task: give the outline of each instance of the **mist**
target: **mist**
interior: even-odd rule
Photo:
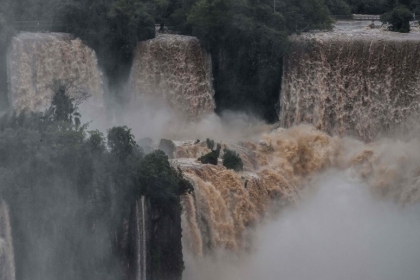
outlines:
[[[298,203],[293,207],[284,209],[274,218],[267,218],[264,224],[254,232],[255,239],[252,250],[239,255],[219,253],[211,257],[195,258],[186,252],[186,269],[183,280],[237,280],[241,279],[252,280],[259,279],[312,280],[316,279],[333,280],[339,279],[348,280],[362,279],[369,280],[420,279],[420,270],[418,263],[420,256],[420,243],[417,236],[420,231],[420,204],[403,206],[379,197],[371,192],[369,186],[355,179],[348,173],[331,170],[319,176],[301,193]]]
[[[174,140],[204,140],[208,138],[216,140],[234,143],[235,142],[256,139],[263,133],[271,130],[273,126],[267,124],[256,116],[241,112],[225,111],[218,115],[211,113],[203,116],[197,120],[190,120],[169,106],[164,100],[147,96],[139,96],[134,102],[123,108],[114,103],[106,105],[113,108],[115,114],[111,116],[104,114],[93,119],[89,111],[89,106],[81,106],[80,109],[83,123],[89,123],[89,129],[97,129],[104,132],[111,127],[124,125],[132,129],[132,133],[135,135],[137,140],[144,138],[151,138],[155,144],[162,138]]]

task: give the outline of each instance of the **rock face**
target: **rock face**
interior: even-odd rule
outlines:
[[[135,56],[130,79],[130,89],[134,99],[141,97],[151,98],[166,102],[171,107],[182,116],[188,119],[194,120],[203,115],[213,112],[215,105],[213,97],[211,62],[210,57],[201,46],[198,39],[193,37],[177,35],[160,35],[157,38],[139,43],[135,52]]]
[[[94,51],[85,45],[78,39],[74,39],[71,35],[62,33],[20,33],[18,36],[13,38],[8,56],[9,96],[9,101],[13,108],[19,111],[26,109],[33,111],[43,110],[50,105],[51,99],[54,93],[53,88],[54,81],[58,80],[66,85],[69,89],[69,95],[74,98],[78,99],[82,99],[89,95],[89,110],[100,111],[104,109],[102,81],[101,73],[98,68],[96,55]]]
[[[181,206],[180,201],[178,198],[177,201],[167,205],[158,205],[151,202],[151,218],[150,257],[150,280],[181,280],[184,267],[182,249]]]
[[[420,33],[399,34],[377,30],[370,30],[348,31],[342,30],[333,32],[301,35],[292,37],[290,52],[284,56],[284,69],[280,101],[281,107],[280,119],[283,126],[287,127],[301,123],[312,123],[318,128],[329,133],[338,135],[349,134],[355,135],[364,140],[373,140],[377,134],[405,121],[409,117],[420,113]]]
[[[15,280],[15,273],[14,252],[12,238],[11,228],[8,208],[5,202],[2,199],[0,202],[0,280]]]
[[[121,237],[119,241],[121,256],[124,279],[137,280],[181,280],[184,267],[182,252],[182,246],[181,239],[182,235],[181,228],[181,206],[179,201],[166,205],[157,205],[144,196],[133,205],[130,216],[124,224]]]

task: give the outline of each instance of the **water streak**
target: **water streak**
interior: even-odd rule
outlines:
[[[15,280],[15,273],[14,252],[13,245],[11,228],[8,208],[5,202],[1,199],[0,206],[0,280]]]
[[[136,267],[136,280],[147,280],[147,219],[146,215],[147,215],[146,201],[143,195],[140,200],[136,204]]]

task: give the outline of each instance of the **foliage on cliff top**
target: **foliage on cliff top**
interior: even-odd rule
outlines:
[[[213,149],[215,145],[215,144],[214,140],[207,138],[206,140],[206,144],[208,149],[213,150]]]
[[[351,8],[351,12],[355,14],[375,14],[379,15],[388,12],[392,11],[395,7],[403,5],[412,11],[416,13],[420,13],[420,0],[345,0]]]
[[[187,24],[181,24],[177,26],[182,33],[198,37],[202,43],[212,55],[215,95],[218,111],[229,110],[250,112],[269,121],[276,121],[278,117],[275,109],[280,89],[282,57],[287,48],[287,36],[292,33],[320,29],[330,28],[331,21],[328,10],[322,1],[316,0],[290,1],[276,1],[276,8],[273,7],[273,1],[198,0],[188,9],[184,8]]]
[[[145,156],[139,165],[136,178],[138,185],[142,187],[142,192],[154,202],[161,205],[162,208],[166,206],[171,207],[171,202],[175,201],[182,195],[188,193],[192,193],[193,188],[190,182],[184,178],[180,169],[174,169],[168,161],[167,155],[162,150],[157,150]]]
[[[344,0],[325,0],[325,4],[328,8],[329,10],[332,15],[350,15],[351,13],[351,8],[349,4]]]
[[[218,163],[218,158],[220,154],[221,149],[221,145],[219,144],[218,143],[216,149],[204,155],[197,159],[202,163],[204,164],[208,164],[217,165]]]
[[[153,204],[165,209],[178,205],[180,195],[192,191],[192,186],[183,176],[180,171],[171,167],[165,154],[159,150],[145,156],[135,142],[130,130],[126,127],[113,127],[108,132],[107,139],[98,131],[88,131],[87,126],[79,125],[73,116],[77,111],[66,95],[58,91],[51,109],[43,113],[24,113],[6,115],[0,118],[0,196],[10,205],[16,259],[17,277],[21,279],[32,278],[45,279],[123,279],[115,250],[111,245],[115,243],[115,234],[123,223],[123,219],[128,217],[133,204],[142,195],[149,197]],[[41,250],[44,258],[37,257]]]
[[[151,15],[151,7],[144,1],[121,0],[113,1],[104,1],[74,0],[65,2],[59,5],[55,20],[56,24],[64,26],[64,31],[75,35],[80,38],[96,51],[98,58],[99,64],[104,70],[109,81],[108,84],[111,89],[115,89],[125,82],[128,77],[132,62],[134,50],[138,42],[144,40],[149,39],[154,37],[154,21]],[[121,95],[116,98],[121,99]]]
[[[222,158],[223,160],[223,164],[227,169],[231,169],[237,172],[243,171],[243,163],[241,158],[239,154],[233,150],[225,149],[224,154]]]
[[[392,31],[403,33],[407,33],[410,32],[410,21],[414,19],[412,13],[407,7],[403,6],[398,6],[390,12],[381,15],[381,21],[385,23],[390,24],[389,25],[388,29]]]

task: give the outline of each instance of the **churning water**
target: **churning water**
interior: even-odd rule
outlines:
[[[318,177],[306,190],[296,206],[284,210],[277,219],[268,221],[266,225],[257,231],[257,240],[251,254],[208,258],[200,260],[188,258],[186,279],[208,280],[212,279],[227,280],[283,279],[288,280],[334,280],[338,279],[349,280],[361,279],[368,280],[420,279],[420,270],[418,263],[420,256],[420,243],[417,236],[420,231],[420,204],[403,207],[391,201],[380,199],[370,192],[369,187],[345,172],[331,171]]]

